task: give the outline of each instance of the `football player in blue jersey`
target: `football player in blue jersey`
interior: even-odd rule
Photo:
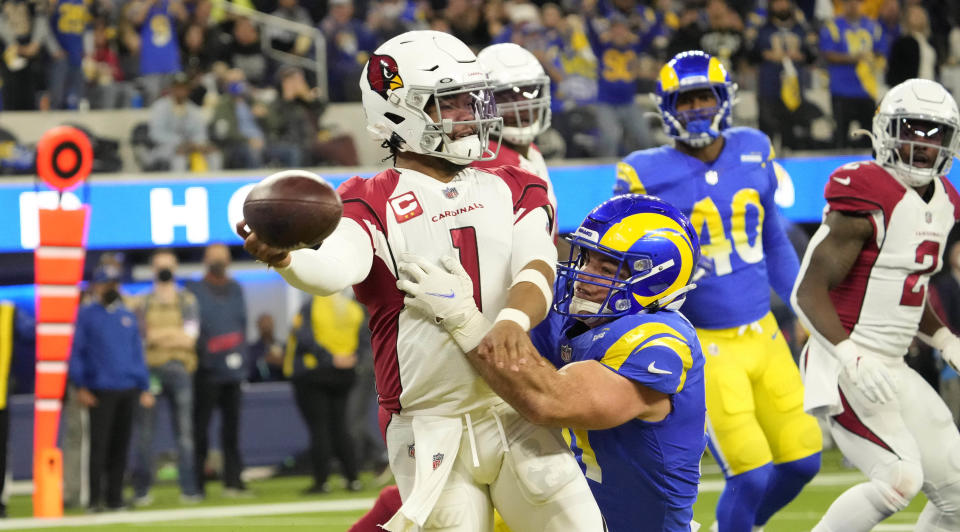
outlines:
[[[698,289],[689,296],[682,310],[696,328],[706,359],[705,367],[709,446],[728,480],[717,505],[717,525],[720,532],[747,532],[762,527],[776,511],[788,503],[819,470],[822,434],[814,418],[803,412],[803,390],[800,374],[770,309],[770,287],[787,303],[799,268],[798,257],[785,235],[774,200],[777,185],[773,149],[767,136],[753,128],[729,127],[735,88],[720,61],[698,50],[679,53],[660,70],[656,94],[666,133],[675,140],[674,145],[633,152],[617,165],[616,195],[630,192],[657,195],[686,213],[700,238],[703,257],[697,279]]]
[[[610,199],[593,210],[569,239],[572,246],[570,260],[558,264],[557,292],[551,313],[531,334],[532,342],[516,346],[508,359],[500,361],[479,342],[462,334],[466,324],[484,319],[474,304],[472,280],[455,258],[444,259],[444,270],[417,257],[402,256],[401,271],[407,275],[397,285],[408,294],[404,303],[438,319],[459,344],[484,380],[522,415],[537,424],[564,428],[562,433],[579,462],[610,529],[615,532],[660,531],[690,532],[700,473],[699,466],[705,443],[704,359],[694,328],[677,310],[688,290],[699,256],[699,241],[686,216],[659,198],[630,194]],[[533,492],[556,489],[553,485],[567,481],[543,471],[527,471],[519,476],[528,478]]]

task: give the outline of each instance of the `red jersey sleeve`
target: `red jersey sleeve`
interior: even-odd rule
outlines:
[[[960,221],[960,195],[950,181],[944,176],[940,178],[941,182],[954,208],[954,217],[955,221]]]
[[[839,168],[832,173],[826,185],[824,194],[830,210],[843,212],[860,213],[879,210],[883,212],[885,220],[889,220],[891,212],[906,191],[905,187],[884,169],[871,161],[861,163],[850,163]]]
[[[371,238],[371,246],[373,242],[373,236],[370,229],[371,225],[377,228],[385,235],[387,234],[387,227],[385,223],[386,207],[389,195],[395,188],[400,174],[394,170],[390,169],[368,179],[355,176],[342,183],[337,190],[343,204],[343,217],[356,221],[367,233]]]
[[[539,208],[545,208],[552,228],[555,214],[549,198],[546,181],[531,173],[514,166],[502,166],[487,171],[501,178],[510,188],[513,202],[514,223],[518,222],[531,212]]]

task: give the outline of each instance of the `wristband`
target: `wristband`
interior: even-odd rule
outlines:
[[[531,321],[527,313],[521,310],[509,307],[506,307],[499,312],[494,322],[495,324],[502,321],[511,321],[517,324],[526,332],[530,331]]]
[[[466,316],[464,320],[457,327],[447,329],[454,340],[464,353],[468,353],[477,347],[490,329],[491,325],[478,310],[474,309],[474,311]],[[443,324],[446,329],[447,324],[445,319]]]
[[[552,306],[553,298],[552,288],[549,282],[541,271],[531,268],[527,268],[522,270],[515,278],[510,288],[512,288],[518,284],[525,282],[532,283],[540,290],[543,295],[546,309],[545,314],[548,313]]]

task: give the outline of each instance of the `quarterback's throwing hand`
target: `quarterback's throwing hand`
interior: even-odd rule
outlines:
[[[265,263],[274,268],[282,268],[288,266],[290,262],[289,253],[285,250],[273,247],[261,241],[253,231],[247,227],[245,220],[240,220],[236,225],[236,231],[239,236],[244,239],[244,249],[258,260]]]

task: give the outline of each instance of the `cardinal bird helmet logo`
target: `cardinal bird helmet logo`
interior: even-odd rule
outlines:
[[[389,91],[398,89],[403,87],[403,81],[399,74],[397,63],[391,56],[375,54],[371,56],[367,73],[367,79],[372,89],[386,99]]]

